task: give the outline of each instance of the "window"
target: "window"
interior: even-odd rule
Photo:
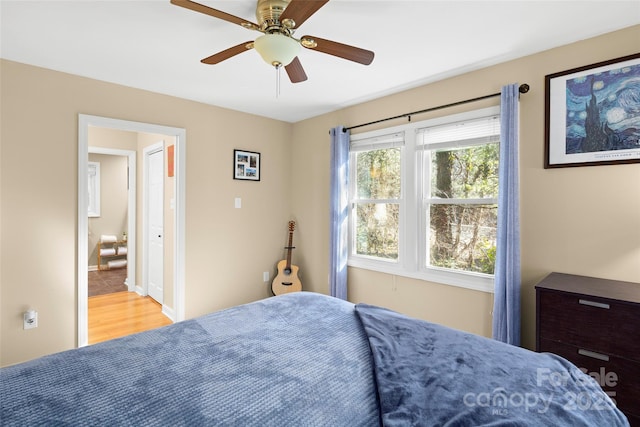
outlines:
[[[428,240],[426,266],[439,267],[462,271],[493,274],[495,258],[497,215],[499,136],[499,121],[497,115],[441,125],[419,131],[418,143],[423,153],[423,213],[429,226],[427,232]]]
[[[403,140],[403,134],[393,134],[359,142],[354,142],[351,146],[352,165],[355,172],[355,185],[353,189],[353,220],[354,234],[353,243],[354,253],[361,256],[376,258],[383,260],[398,260],[399,224],[399,216],[402,193],[401,189],[402,175],[401,165]]]
[[[487,291],[492,291],[496,243],[499,141],[499,109],[495,107],[353,136],[351,140],[350,169],[350,249],[349,265],[400,275]]]
[[[88,217],[100,217],[100,162],[89,162],[88,163]]]

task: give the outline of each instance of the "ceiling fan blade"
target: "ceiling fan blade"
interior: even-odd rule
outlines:
[[[303,36],[301,40],[301,45],[306,48],[319,51],[331,55],[339,57],[365,65],[369,65],[374,60],[374,52],[340,43],[333,41],[327,40],[312,36]]]
[[[293,61],[288,65],[284,67],[288,75],[291,82],[296,83],[302,82],[307,80],[307,76],[298,58],[299,57],[295,57]]]
[[[329,0],[292,0],[285,9],[279,19],[281,23],[288,19],[294,21],[294,25],[290,26],[290,28],[297,28],[329,1]]]
[[[253,41],[249,41],[232,47],[217,53],[201,60],[202,63],[211,65],[216,64],[239,54],[246,51],[253,49]]]
[[[216,9],[188,0],[170,0],[170,3],[179,6],[198,12],[212,16],[241,26],[242,27],[259,31],[258,25],[249,21]]]

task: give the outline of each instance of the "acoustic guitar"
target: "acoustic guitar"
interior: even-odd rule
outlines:
[[[302,290],[301,282],[298,276],[298,266],[292,265],[291,262],[292,249],[294,249],[293,245],[293,233],[295,229],[295,221],[289,221],[289,233],[288,244],[285,248],[287,251],[287,255],[286,260],[282,260],[278,262],[277,267],[278,273],[272,282],[272,291],[275,296],[292,292],[297,292]]]

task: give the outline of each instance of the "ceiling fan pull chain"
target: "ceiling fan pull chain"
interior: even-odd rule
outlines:
[[[278,65],[275,66],[276,72],[276,98],[279,98],[280,92],[280,79],[281,71],[280,71],[282,67]]]

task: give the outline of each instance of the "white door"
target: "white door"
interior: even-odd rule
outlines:
[[[148,152],[147,157],[147,203],[146,223],[147,233],[146,245],[147,249],[147,256],[146,275],[148,283],[148,295],[160,303],[163,304],[163,260],[164,256],[163,243],[163,209],[164,177],[163,148]]]

